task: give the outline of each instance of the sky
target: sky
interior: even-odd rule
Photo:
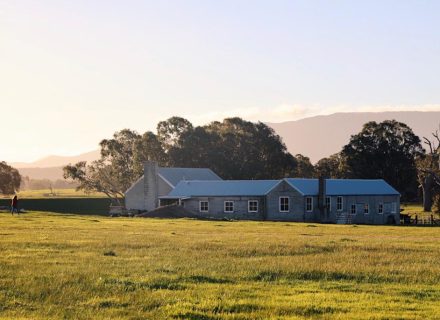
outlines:
[[[252,121],[279,122],[343,111],[440,110],[440,1],[413,0],[348,1],[242,0],[176,0],[172,1],[58,0],[0,0],[0,118],[2,137],[0,144],[0,161],[32,161],[48,155],[73,155],[97,149],[99,141],[124,128],[131,128],[141,133],[155,129],[157,122],[175,115],[184,117],[198,125],[232,116],[239,116]]]

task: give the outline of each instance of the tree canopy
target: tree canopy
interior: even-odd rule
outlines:
[[[434,198],[435,202],[436,211],[440,211],[440,173],[440,135],[439,130],[432,133],[432,139],[423,136],[424,143],[428,147],[428,151],[423,156],[418,158],[417,161],[418,181],[423,194],[423,205],[424,211],[431,211]]]
[[[229,118],[221,122],[213,122],[205,126],[194,127],[188,120],[177,117],[173,117],[167,120],[159,122],[156,135],[152,132],[147,132],[141,135],[134,131],[125,129],[115,133],[112,139],[103,139],[100,144],[101,150],[101,159],[88,165],[82,162],[73,165],[69,165],[64,168],[64,177],[79,182],[79,188],[88,191],[95,190],[106,194],[117,202],[123,197],[123,193],[143,174],[143,161],[157,161],[160,166],[181,167],[209,167],[224,179],[274,179],[295,175],[297,159],[290,154],[279,136],[268,126],[260,122],[254,123],[237,118]]]
[[[296,163],[297,163],[296,168],[294,172],[294,176],[300,178],[312,178],[315,174],[315,169],[311,162],[310,161],[309,157],[307,157],[301,154],[297,154],[295,157]]]
[[[403,195],[404,199],[410,199],[416,196],[417,192],[416,188],[417,184],[416,158],[422,155],[424,151],[421,145],[420,140],[406,124],[392,120],[387,120],[379,123],[373,121],[366,123],[358,134],[352,136],[348,144],[343,147],[341,155],[344,159],[346,166],[346,175],[351,178],[372,179],[377,179],[381,178],[385,180],[393,186]]]
[[[222,121],[215,121],[203,126],[195,126],[185,118],[173,117],[158,123],[156,133],[148,131],[143,134],[127,129],[115,133],[112,138],[101,140],[101,159],[89,164],[82,162],[64,167],[64,176],[79,183],[79,189],[104,192],[117,202],[123,197],[123,193],[143,174],[143,161],[156,161],[162,167],[209,167],[224,179],[278,179],[286,177],[302,177],[307,178],[323,176],[327,178],[335,178],[384,179],[398,190],[407,199],[417,195],[417,178],[416,159],[423,159],[423,150],[420,140],[407,125],[393,120],[385,121],[381,123],[371,122],[366,123],[358,134],[353,135],[348,144],[344,146],[341,152],[322,159],[313,166],[309,158],[301,154],[291,155],[280,137],[267,125],[260,122],[254,123],[238,118],[227,118]]]
[[[346,172],[347,171],[344,167],[344,160],[339,152],[328,157],[323,158],[316,163],[314,167],[315,177],[320,177],[336,179],[345,178]]]
[[[154,133],[150,132],[140,135],[136,132],[128,129],[124,129],[114,134],[112,139],[105,139],[100,142],[101,152],[101,159],[95,161],[88,165],[86,162],[82,162],[64,167],[64,178],[79,182],[78,189],[88,191],[96,191],[104,193],[115,202],[119,204],[121,199],[124,197],[124,193],[143,173],[143,162],[149,160],[157,161],[161,165],[167,164],[166,155]]]
[[[286,147],[279,136],[270,127],[260,122],[254,123],[238,118],[228,118],[220,122],[213,122],[203,127],[189,128],[185,131],[169,150],[170,166],[207,167],[212,169],[224,179],[269,179],[282,178],[293,173],[296,166],[296,161],[288,152]]]
[[[10,166],[5,162],[0,162],[0,193],[5,194],[12,194],[20,188],[21,178],[21,177],[18,170]]]

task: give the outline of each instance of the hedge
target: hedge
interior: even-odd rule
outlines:
[[[110,200],[106,198],[59,198],[47,199],[19,199],[18,207],[27,211],[43,211],[61,213],[66,213],[86,215],[108,215],[109,211]],[[0,199],[0,206],[10,206],[12,200],[8,199]]]

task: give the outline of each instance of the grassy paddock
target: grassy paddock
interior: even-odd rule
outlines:
[[[416,203],[403,203],[402,202],[401,207],[403,209],[402,213],[404,214],[408,214],[413,217],[417,216],[416,215],[420,218],[428,218],[432,215],[436,218],[440,218],[440,216],[438,213],[430,212],[425,212],[424,213],[422,204]]]
[[[83,191],[78,191],[75,189],[53,189],[53,195],[51,189],[42,189],[40,190],[25,190],[18,192],[19,199],[31,199],[52,198],[50,199],[57,198],[105,198],[106,196],[105,194],[97,192],[87,193]],[[12,195],[4,196],[6,195],[0,195],[0,198],[11,199]]]
[[[440,312],[440,244],[439,229],[386,226],[353,226],[263,222],[239,222],[113,218],[54,214],[36,212],[16,217],[4,213],[0,214],[0,318],[22,318],[41,319],[56,318],[79,319],[100,318],[161,319],[387,319],[438,319]]]

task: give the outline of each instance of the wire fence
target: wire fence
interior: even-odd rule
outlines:
[[[400,221],[402,225],[408,225],[427,226],[440,226],[440,219],[435,217],[433,214],[429,215],[424,215],[412,214],[408,213],[410,214],[401,214],[401,221]]]

